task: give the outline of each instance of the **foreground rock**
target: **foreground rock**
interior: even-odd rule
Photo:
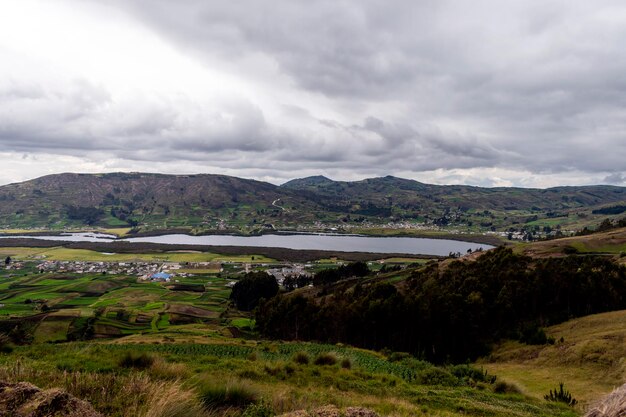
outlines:
[[[30,383],[22,382],[15,384],[0,382],[0,417],[103,417],[100,413],[96,412],[90,404],[74,397],[62,390],[56,389],[42,390]]]
[[[626,384],[616,389],[591,408],[585,415],[585,417],[621,417],[626,416]]]
[[[365,408],[355,407],[349,407],[344,410],[343,411],[334,406],[326,406],[310,411],[300,410],[281,415],[280,417],[380,417],[378,414],[371,410]]]

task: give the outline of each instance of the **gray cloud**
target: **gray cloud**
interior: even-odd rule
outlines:
[[[573,2],[565,0],[459,1],[293,1],[287,0],[226,2],[146,0],[115,0],[111,4],[205,67],[234,76],[260,88],[245,98],[235,94],[203,98],[153,92],[120,96],[86,78],[24,79],[0,81],[0,146],[9,151],[101,157],[135,161],[165,161],[182,166],[187,162],[211,161],[213,167],[250,172],[259,177],[292,177],[319,171],[374,175],[484,169],[484,176],[449,173],[440,178],[483,184],[497,184],[486,169],[519,171],[519,185],[527,184],[527,173],[541,175],[590,173],[590,177],[612,183],[624,183],[626,144],[626,56],[622,52],[626,36],[626,5],[619,1]]]

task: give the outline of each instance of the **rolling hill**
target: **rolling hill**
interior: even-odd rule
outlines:
[[[283,207],[293,208],[289,213],[291,221],[308,221],[310,214],[318,209],[312,201],[301,197],[297,193],[268,183],[220,175],[169,175],[134,173],[115,173],[98,175],[78,174],[63,174],[46,176],[30,181],[0,187],[0,225],[12,227],[60,227],[72,225],[98,225],[119,226],[145,224],[148,229],[160,227],[172,228],[204,225],[208,228],[217,228],[223,220],[233,224],[252,224],[265,221],[270,222],[279,217],[287,210],[273,205],[278,200]]]
[[[514,230],[539,231],[561,227],[570,230],[597,224],[603,219],[619,215],[626,209],[626,188],[610,186],[561,187],[545,189],[495,188],[432,185],[390,176],[351,182],[336,181],[320,176],[293,180],[279,186],[264,182],[221,175],[171,175],[139,173],[81,174],[66,173],[47,176],[32,180],[0,187],[0,228],[25,228],[42,227],[56,229],[89,225],[112,227],[140,226],[145,230],[185,228],[200,231],[228,230],[248,233],[277,228],[289,229],[321,223],[357,228],[365,224],[385,225],[390,222],[424,223],[434,227],[451,228],[473,232]]]

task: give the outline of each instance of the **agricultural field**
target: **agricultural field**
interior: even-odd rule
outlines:
[[[72,249],[59,246],[50,248],[24,247],[0,247],[0,258],[4,259],[7,256],[20,260],[28,261],[35,260],[74,261],[101,262],[175,262],[179,263],[192,262],[228,262],[235,263],[249,262],[270,263],[276,260],[260,255],[224,255],[215,253],[196,251],[174,251],[154,253],[113,253],[82,249]]]
[[[168,283],[159,283],[140,280],[134,276],[95,274],[59,273],[32,273],[9,274],[10,270],[0,275],[0,326],[10,328],[17,326],[26,329],[30,339],[36,343],[57,342],[90,338],[106,338],[141,333],[158,332],[176,325],[190,323],[202,323],[208,326],[226,324],[228,319],[221,316],[227,309],[230,290],[227,285],[232,279],[219,277],[214,274],[200,274],[180,278]]]
[[[8,343],[0,336],[0,381],[28,381],[43,388],[60,387],[89,402],[106,416],[266,416],[332,404],[341,408],[357,406],[370,408],[383,416],[405,417],[412,416],[551,416],[572,417],[580,415],[590,400],[610,390],[609,385],[623,376],[616,374],[601,384],[606,358],[586,355],[584,359],[604,364],[577,372],[572,365],[562,379],[581,402],[576,408],[542,399],[559,382],[555,367],[551,376],[537,374],[544,363],[531,364],[526,371],[513,358],[524,356],[515,352],[507,356],[507,345],[494,351],[494,355],[474,365],[433,365],[402,352],[377,352],[339,344],[263,340],[255,330],[254,314],[236,310],[229,301],[232,284],[241,276],[245,263],[216,254],[189,251],[152,254],[107,254],[95,251],[63,248],[0,248],[0,257],[8,256],[23,266],[19,269],[0,269],[0,333],[22,336],[24,344]],[[40,272],[37,266],[46,261],[106,262],[212,262],[204,268],[181,268],[170,282],[149,282],[127,274],[56,272]],[[412,272],[401,267],[423,265],[427,260],[392,258],[368,265],[375,275],[363,278],[362,284],[378,281],[396,283],[407,278]],[[332,258],[313,263],[311,270],[318,271],[338,265],[339,260]],[[585,376],[593,373],[596,383],[589,395],[580,392]],[[566,328],[549,329],[551,335],[575,341]],[[227,392],[238,392],[246,399],[240,403],[229,403]],[[270,414],[244,414],[253,409],[264,409]],[[519,349],[550,349],[520,345]],[[185,410],[176,414],[176,406]]]

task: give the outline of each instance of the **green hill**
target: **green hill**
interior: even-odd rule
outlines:
[[[170,175],[139,173],[111,173],[107,174],[58,174],[0,187],[0,227],[6,229],[35,227],[53,229],[90,226],[113,227],[139,226],[143,230],[186,228],[197,232],[222,230],[255,233],[270,229],[308,229],[331,227],[359,232],[371,232],[376,225],[383,227],[392,222],[471,232],[522,230],[526,232],[545,232],[594,226],[602,220],[620,215],[626,201],[626,188],[608,186],[562,187],[546,189],[494,188],[431,185],[391,176],[351,182],[336,181],[320,176],[294,180],[280,186],[264,182],[221,175]]]
[[[65,226],[82,225],[126,226],[140,223],[147,229],[203,226],[207,229],[217,229],[224,222],[241,226],[248,225],[259,228],[278,219],[285,223],[312,221],[311,213],[316,211],[315,204],[291,191],[263,182],[219,175],[169,175],[134,173],[114,173],[101,175],[79,174],[68,174],[52,175],[25,182],[0,187],[0,225],[23,228],[37,226],[57,228]],[[287,216],[284,210],[272,204],[277,201],[290,209]]]

